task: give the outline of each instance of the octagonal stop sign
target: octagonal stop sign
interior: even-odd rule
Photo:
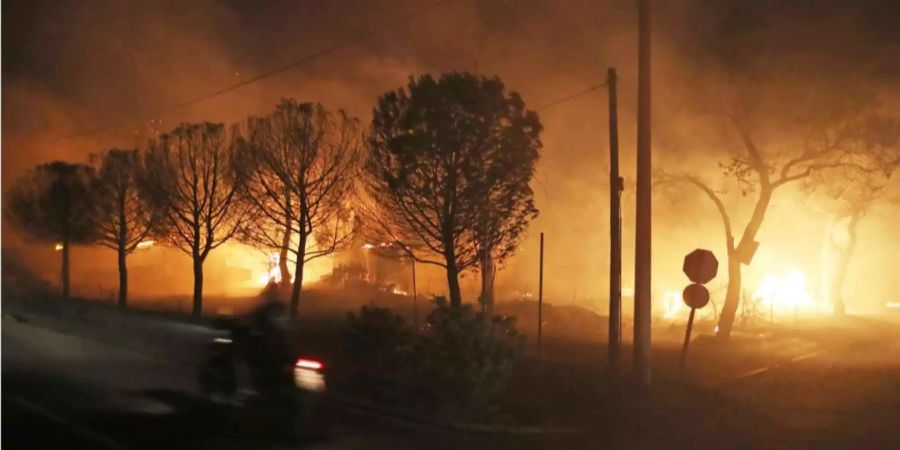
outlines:
[[[690,280],[695,283],[705,284],[711,280],[716,276],[718,267],[718,262],[714,255],[711,251],[703,249],[696,249],[685,256],[683,264],[683,270]]]

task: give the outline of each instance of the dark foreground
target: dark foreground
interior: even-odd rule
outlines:
[[[656,385],[646,398],[636,400],[626,386],[599,393],[582,388],[585,379],[604,379],[588,365],[554,373],[552,384],[530,393],[525,387],[517,395],[534,396],[547,412],[572,423],[570,433],[515,434],[450,431],[395,420],[325,401],[318,410],[319,432],[300,441],[278,437],[259,413],[247,408],[224,410],[198,400],[195,371],[190,365],[150,356],[103,341],[82,338],[4,316],[2,323],[3,415],[2,443],[7,448],[124,448],[133,449],[334,448],[338,449],[611,448],[836,449],[900,449],[900,328],[883,322],[808,331],[780,343],[771,358],[748,357],[739,351],[707,348],[699,341],[687,377],[669,369],[674,353],[663,346],[658,355]],[[577,404],[569,399],[587,397]]]

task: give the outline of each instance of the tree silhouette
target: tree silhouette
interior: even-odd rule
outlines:
[[[211,251],[234,237],[241,222],[251,214],[236,201],[236,194],[244,182],[245,172],[239,169],[229,134],[222,124],[198,123],[185,124],[151,142],[146,158],[147,186],[150,203],[160,217],[159,227],[164,240],[192,257],[194,280],[192,315],[198,319],[202,313],[203,277],[203,264]]]
[[[292,99],[284,99],[269,116],[248,118],[239,147],[242,164],[248,174],[241,196],[255,213],[255,219],[240,230],[242,240],[266,248],[279,249],[283,281],[291,282],[285,266],[290,256],[294,261],[294,277],[290,300],[291,315],[295,317],[299,308],[305,263],[330,254],[350,243],[355,227],[351,206],[362,153],[361,133],[358,122],[342,112],[332,113],[319,104],[300,103]]]
[[[9,219],[26,234],[43,244],[56,244],[61,254],[61,290],[64,298],[70,298],[70,250],[72,245],[88,243],[95,238],[96,226],[92,212],[92,188],[95,182],[95,175],[92,168],[85,165],[55,161],[37,166],[17,181],[10,193],[7,209]]]
[[[436,80],[430,75],[410,79],[407,87],[381,96],[375,109],[370,139],[371,153],[366,164],[368,193],[374,203],[375,221],[393,243],[397,243],[418,261],[438,265],[446,269],[451,306],[460,306],[461,296],[458,277],[460,273],[481,263],[483,272],[493,278],[493,261],[501,261],[513,252],[528,222],[536,213],[529,184],[539,152],[541,126],[536,113],[527,110],[518,93],[506,93],[503,83],[498,78],[482,78],[466,73],[448,73]],[[492,299],[491,284],[485,284],[483,297]]]
[[[756,239],[774,195],[781,187],[808,178],[816,173],[850,164],[848,147],[858,132],[859,109],[847,108],[828,114],[826,119],[806,121],[802,140],[778,151],[761,147],[753,133],[753,122],[747,115],[739,113],[726,114],[726,118],[739,142],[741,150],[726,163],[720,165],[725,178],[733,180],[740,187],[742,195],[756,194],[750,217],[741,228],[736,228],[720,191],[696,174],[659,171],[654,175],[658,186],[676,182],[685,183],[696,188],[713,203],[723,224],[726,243],[728,279],[726,296],[719,319],[717,336],[725,341],[729,338],[739,304],[742,284],[742,265],[749,265],[759,244]]]
[[[837,255],[835,270],[829,280],[828,293],[835,315],[844,315],[846,311],[846,303],[843,296],[843,289],[851,258],[855,252],[859,237],[858,226],[872,208],[884,201],[892,175],[900,166],[900,119],[880,116],[874,116],[869,118],[861,125],[851,145],[851,151],[854,157],[854,164],[817,174],[812,187],[820,188],[832,201],[832,211],[835,222],[842,225],[846,234],[839,239],[831,235],[827,244]]]
[[[97,243],[116,251],[119,275],[119,289],[118,304],[123,307],[127,305],[128,285],[127,256],[138,248],[138,244],[146,239],[150,235],[157,220],[154,209],[148,204],[145,191],[141,186],[143,174],[143,161],[138,150],[111,149],[103,153],[92,155],[91,160],[99,165],[95,189],[94,204],[97,226]]]

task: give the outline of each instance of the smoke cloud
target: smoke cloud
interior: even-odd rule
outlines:
[[[537,290],[538,233],[546,233],[545,294],[547,300],[605,310],[608,266],[608,153],[607,106],[604,88],[545,109],[540,107],[603,81],[607,67],[615,67],[619,75],[620,146],[626,183],[624,198],[624,285],[631,285],[636,78],[636,6],[627,1],[464,0],[430,3],[408,0],[377,0],[240,2],[231,0],[95,2],[42,1],[4,2],[2,166],[3,192],[29,167],[54,159],[83,162],[88,154],[112,147],[134,147],[184,121],[232,122],[270,110],[282,96],[323,103],[328,109],[342,109],[366,123],[379,94],[403,86],[410,75],[455,70],[498,76],[538,111],[545,128],[544,147],[533,187],[540,212],[520,250],[497,277],[500,299]],[[722,113],[734,105],[744,105],[761,118],[757,138],[768,148],[792,146],[803,121],[830,106],[853,100],[869,102],[887,115],[900,113],[900,42],[895,35],[899,9],[890,1],[654,1],[653,72],[655,166],[702,175],[725,194],[736,224],[745,221],[752,204],[718,166],[741,148]],[[827,202],[796,188],[779,190],[759,237],[761,248],[746,276],[750,290],[764,273],[803,269],[817,285],[822,242],[829,218]],[[724,234],[714,206],[699,193],[687,190],[675,196],[657,194],[654,205],[654,291],[680,290],[687,281],[680,272],[682,255],[697,247],[711,248],[724,262]],[[853,261],[847,287],[861,294],[849,308],[877,309],[888,300],[900,300],[900,282],[877,268],[896,266],[900,253],[891,224],[899,221],[896,205],[884,204],[864,220],[859,252]],[[174,251],[157,248],[134,257],[133,290],[138,296],[187,294],[191,288],[189,258]],[[206,292],[222,296],[240,291],[233,279],[253,278],[266,262],[266,255],[236,245],[211,255]],[[115,289],[115,254],[92,248],[76,250],[73,277],[87,294]],[[24,255],[51,281],[57,270],[53,248],[29,251],[30,245],[4,226],[4,249]],[[159,112],[336,45],[335,50],[261,81],[164,113]],[[440,272],[420,274],[420,289],[429,278],[432,292],[444,289]],[[462,283],[467,301],[477,298],[477,277],[468,274]],[[722,270],[713,287],[714,300],[724,295]],[[351,45],[340,45],[363,32],[375,32]],[[330,264],[324,261],[316,271],[327,272]],[[412,19],[397,18],[422,10]]]

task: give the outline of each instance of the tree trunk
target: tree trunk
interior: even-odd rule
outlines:
[[[288,191],[285,198],[287,211],[285,215],[285,221],[284,232],[279,255],[279,268],[281,279],[281,284],[284,286],[288,286],[291,282],[291,276],[288,267],[289,250],[291,235],[292,215],[290,212],[290,192]]]
[[[446,273],[448,285],[448,292],[451,307],[461,307],[461,291],[458,277],[459,273],[452,239],[445,238],[443,245],[444,245],[444,257],[446,264]]]
[[[63,247],[61,252],[62,262],[61,273],[62,295],[64,299],[70,299],[70,242],[66,237],[63,241]]]
[[[289,249],[290,241],[290,230],[288,229],[283,240],[279,255],[279,270],[281,279],[281,283],[284,287],[291,283],[291,275],[288,268]]]
[[[290,314],[292,319],[296,319],[298,313],[304,274],[305,256],[305,252],[308,235],[305,233],[301,233],[299,237],[299,241],[297,249],[295,271],[295,273],[290,302]]]
[[[766,181],[762,187],[751,217],[747,224],[741,237],[740,243],[734,248],[729,247],[728,264],[729,274],[728,287],[725,300],[719,320],[717,338],[727,341],[733,328],[734,319],[740,303],[741,283],[741,262],[744,257],[749,259],[749,255],[744,254],[751,246],[761,226],[772,195],[772,189]]]
[[[490,318],[493,314],[494,300],[494,277],[495,271],[492,256],[489,251],[484,251],[481,260],[481,297],[482,309],[486,316]]]
[[[119,282],[118,305],[123,308],[127,306],[128,279],[125,249],[120,246],[118,250],[118,260]]]
[[[118,229],[117,244],[119,279],[119,294],[118,303],[120,307],[126,307],[127,303],[127,291],[128,285],[126,258],[126,249],[128,233],[128,222],[126,216],[126,207],[127,185],[120,185],[118,197]]]
[[[448,282],[448,288],[450,300],[450,305],[453,307],[461,307],[461,295],[460,286],[458,278],[458,272],[454,264],[448,264],[447,270],[446,270]]]
[[[200,318],[202,314],[203,277],[203,262],[199,256],[194,256],[193,261],[194,284],[192,317],[196,320]]]
[[[840,316],[846,315],[845,304],[842,295],[843,287],[846,277],[850,259],[855,250],[857,242],[857,234],[856,230],[861,216],[857,211],[851,214],[847,227],[848,235],[848,241],[844,249],[840,253],[837,270],[833,279],[831,290],[834,314]]]
[[[742,284],[741,261],[733,248],[729,250],[727,265],[728,267],[728,283],[725,300],[719,320],[718,330],[716,336],[723,340],[727,340],[730,336],[734,321],[735,316],[740,302],[740,295]]]

